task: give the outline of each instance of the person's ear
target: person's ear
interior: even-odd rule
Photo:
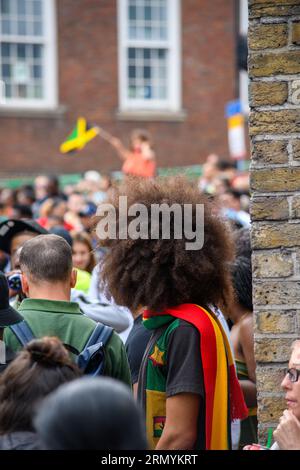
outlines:
[[[72,268],[70,283],[71,288],[74,288],[76,284],[77,280],[77,270],[73,269]]]
[[[29,286],[28,279],[26,275],[27,274],[22,273],[21,275],[21,279],[22,291],[26,296],[27,297],[29,297]]]

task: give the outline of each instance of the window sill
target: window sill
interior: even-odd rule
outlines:
[[[52,119],[61,118],[65,114],[66,110],[66,106],[59,106],[55,108],[23,108],[11,107],[3,105],[0,105],[0,117],[24,118],[39,118]]]
[[[186,120],[187,114],[185,110],[177,111],[178,112],[153,110],[141,111],[132,110],[128,111],[122,111],[118,110],[116,113],[116,117],[121,121],[159,121],[178,122],[182,122]]]

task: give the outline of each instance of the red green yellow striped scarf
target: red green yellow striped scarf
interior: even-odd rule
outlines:
[[[202,360],[204,379],[206,412],[205,417],[206,422],[205,426],[206,446],[206,450],[228,450],[230,440],[228,434],[230,430],[228,419],[229,413],[228,407],[230,407],[230,416],[231,420],[238,419],[246,419],[248,412],[241,389],[237,378],[233,359],[227,336],[216,316],[200,306],[193,304],[184,304],[177,307],[167,308],[163,312],[157,313],[148,310],[144,311],[143,320],[145,327],[151,329],[156,329],[166,323],[167,317],[176,318],[189,322],[198,329],[201,338],[200,345],[200,352]]]

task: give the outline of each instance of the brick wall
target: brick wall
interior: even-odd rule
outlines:
[[[249,61],[251,114],[249,127],[251,139],[252,154],[251,175],[252,197],[252,207],[251,211],[253,224],[252,234],[255,319],[255,351],[257,363],[257,374],[259,425],[261,443],[266,440],[268,427],[275,426],[285,406],[283,395],[280,391],[280,383],[283,377],[283,371],[290,354],[290,346],[293,340],[299,337],[300,325],[300,82],[299,78],[300,66],[300,0],[249,0]]]
[[[197,164],[204,160],[209,152],[215,152],[226,156],[228,151],[226,121],[224,114],[225,104],[236,96],[235,39],[235,19],[234,0],[182,0],[182,103],[188,117],[182,122],[125,122],[117,119],[118,100],[117,23],[116,0],[57,0],[58,37],[59,93],[60,104],[66,106],[66,113],[60,117],[44,118],[18,118],[0,115],[0,173],[65,172],[77,172],[90,169],[107,170],[120,169],[121,164],[114,151],[103,141],[95,139],[77,156],[63,156],[58,153],[59,144],[70,132],[79,114],[84,116],[115,134],[128,143],[128,135],[133,128],[144,126],[154,133],[159,166],[171,166]]]

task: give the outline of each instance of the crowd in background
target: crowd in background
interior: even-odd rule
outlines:
[[[79,271],[78,289],[87,293],[90,287],[93,270],[101,257],[101,251],[97,246],[97,242],[93,229],[93,216],[95,216],[98,204],[104,201],[119,181],[113,181],[109,175],[100,173],[96,171],[87,171],[77,184],[60,187],[58,178],[54,176],[40,175],[35,178],[32,185],[25,185],[16,189],[0,188],[0,222],[7,219],[34,219],[41,226],[49,232],[63,236],[72,247],[74,265]],[[198,186],[200,192],[208,195],[214,202],[216,211],[230,221],[234,228],[250,227],[249,204],[249,173],[237,171],[236,162],[224,160],[214,154],[210,154],[204,164],[201,177],[197,180],[191,180],[189,184]],[[0,268],[6,271],[9,269],[9,259],[0,249]]]
[[[211,245],[201,253],[198,266],[191,268],[186,254],[172,253],[173,245],[157,247],[151,268],[157,275],[142,273],[138,261],[147,257],[138,243],[110,248],[108,243],[99,244],[95,231],[95,219],[97,208],[102,202],[111,200],[120,183],[96,171],[87,171],[77,184],[61,187],[56,176],[38,175],[32,184],[13,189],[0,188],[0,271],[5,272],[0,277],[0,344],[3,339],[8,351],[0,350],[0,434],[0,449],[46,448],[61,449],[117,448],[122,449],[145,449],[147,445],[140,412],[126,386],[131,385],[136,396],[145,351],[152,334],[142,325],[146,322],[140,307],[146,302],[161,311],[160,296],[166,299],[171,286],[166,280],[170,274],[175,276],[169,303],[179,296],[176,305],[199,296],[199,305],[205,304],[228,337],[229,357],[234,357],[237,377],[242,393],[248,416],[233,421],[229,445],[236,449],[257,441],[256,386],[253,329],[252,280],[249,203],[249,174],[238,170],[236,164],[212,154],[207,157],[201,178],[173,184],[172,178],[157,184],[163,201],[170,196],[196,199],[205,196],[212,212],[205,221],[212,234]],[[105,374],[109,379],[82,379],[82,370],[73,362],[64,346],[68,345],[70,353],[85,351],[88,335],[98,323],[110,328],[106,354]],[[158,261],[159,249],[165,258],[179,256],[186,269],[186,278],[177,283],[176,275],[171,271],[161,278],[161,264],[171,263]],[[195,448],[195,436],[190,440],[167,441],[168,426],[161,439],[161,423],[154,423],[154,442],[165,448]],[[35,333],[26,344],[13,328],[23,317]],[[222,302],[221,295],[228,281],[223,271],[230,260],[230,283],[234,292],[229,308]],[[151,186],[133,183],[131,197],[143,194],[143,201],[152,200]],[[230,244],[214,220],[214,215],[226,226],[234,245],[234,260],[230,258]],[[185,382],[179,369],[176,386],[184,392],[188,380],[197,380],[197,364],[194,378],[190,375]],[[113,296],[108,296],[101,280],[101,260],[108,259],[103,273]],[[295,373],[289,371],[289,380],[296,383]],[[45,403],[36,416],[37,405],[41,402]],[[206,447],[200,431],[200,448]],[[59,425],[62,415],[67,426]],[[206,285],[206,293],[201,287],[202,280]],[[149,286],[155,277],[149,298]],[[136,260],[130,259],[136,249]],[[160,292],[155,300],[157,285]],[[49,393],[49,401],[42,401]],[[279,442],[281,437],[279,428],[277,435]]]

